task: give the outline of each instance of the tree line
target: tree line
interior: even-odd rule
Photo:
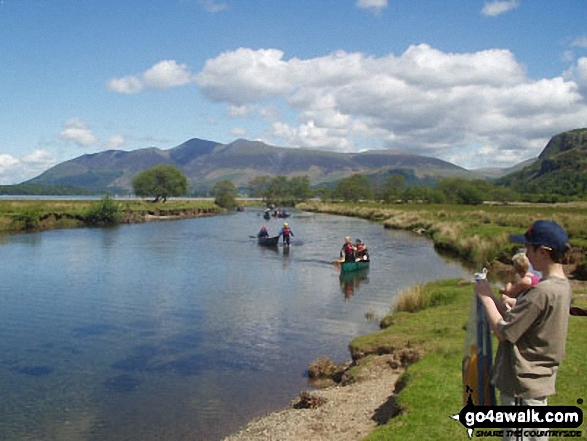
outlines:
[[[485,201],[510,202],[523,200],[533,202],[556,202],[564,200],[564,196],[521,194],[508,187],[497,185],[482,179],[471,180],[457,177],[439,178],[433,186],[417,185],[408,185],[405,177],[401,174],[395,173],[375,182],[364,175],[357,174],[341,179],[333,185],[311,186],[308,176],[284,177],[259,176],[252,179],[245,188],[238,189],[231,180],[221,180],[215,183],[210,192],[219,206],[229,209],[236,207],[238,195],[259,198],[268,204],[287,206],[294,206],[299,202],[313,198],[318,198],[325,201],[349,201],[372,200],[390,203],[412,202],[442,204],[440,203],[475,205],[481,204]],[[171,165],[158,165],[136,175],[132,182],[135,195],[142,197],[153,197],[155,201],[164,201],[169,197],[188,195],[188,180],[180,169]]]

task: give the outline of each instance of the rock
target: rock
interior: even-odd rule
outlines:
[[[323,397],[311,394],[310,392],[305,391],[300,394],[298,402],[292,406],[296,409],[315,409],[324,405],[327,401],[327,399]]]
[[[328,358],[320,358],[310,363],[308,370],[308,374],[310,379],[330,378],[340,370],[339,366],[330,359]]]

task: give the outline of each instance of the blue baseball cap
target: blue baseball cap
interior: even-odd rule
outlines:
[[[544,220],[540,220],[533,223],[524,235],[510,235],[510,242],[544,246],[556,251],[565,251],[569,248],[568,241],[568,236],[564,229],[557,223],[553,221]]]

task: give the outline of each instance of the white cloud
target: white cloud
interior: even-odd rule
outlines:
[[[126,140],[124,136],[120,135],[116,134],[118,135],[112,135],[108,140],[103,146],[104,149],[110,150],[114,150],[118,149],[124,145],[125,145],[127,141]]]
[[[78,118],[73,118],[65,122],[65,127],[60,133],[60,138],[69,141],[81,147],[87,147],[95,144],[99,141],[92,131],[82,119]]]
[[[32,153],[19,158],[6,154],[0,154],[0,184],[4,185],[17,184],[37,176],[45,171],[49,168],[57,164],[57,160],[52,155],[46,151],[37,149]]]
[[[380,13],[383,9],[387,7],[388,3],[388,0],[357,0],[356,5],[358,8],[370,10],[376,14]]]
[[[11,169],[13,167],[19,162],[18,159],[8,154],[0,154],[0,174],[6,173],[6,171]]]
[[[179,64],[174,60],[163,60],[150,68],[139,76],[127,76],[120,78],[111,79],[107,84],[108,89],[115,92],[125,94],[135,94],[147,89],[163,90],[188,84],[193,80],[193,76],[185,64]]]
[[[244,118],[250,115],[254,112],[254,106],[250,106],[245,105],[241,106],[230,106],[228,110],[228,114],[230,118]]]
[[[165,60],[158,63],[146,71],[143,76],[143,80],[145,87],[161,90],[184,85],[190,82],[192,76],[185,64],[179,64],[174,60]]]
[[[571,47],[576,47],[587,48],[587,36],[582,36],[577,38],[571,43]]]
[[[143,84],[140,79],[134,76],[127,76],[122,78],[116,79],[112,79],[107,83],[107,88],[112,91],[124,94],[134,94],[140,92],[143,88]]]
[[[213,0],[200,0],[199,2],[207,12],[214,13],[220,12],[228,8],[228,4],[224,2],[217,2]]]
[[[565,72],[565,77],[573,82],[577,85],[578,89],[583,96],[586,102],[587,100],[587,57],[578,59],[576,65],[572,67],[569,71]],[[587,122],[583,125],[586,126]]]
[[[235,128],[231,130],[231,135],[237,138],[243,138],[247,136],[247,130],[244,128]]]
[[[584,126],[587,119],[587,102],[580,93],[585,87],[587,75],[587,59],[581,59],[572,70],[558,77],[536,80],[528,78],[525,68],[510,51],[493,49],[470,53],[446,53],[426,45],[410,46],[403,54],[396,56],[392,54],[377,58],[358,53],[337,52],[312,59],[285,59],[283,52],[275,49],[238,49],[209,60],[195,79],[204,95],[213,101],[226,103],[235,110],[258,106],[262,109],[278,108],[280,112],[274,112],[266,135],[294,146],[328,148],[349,151],[368,148],[392,148],[445,158],[465,149],[471,149],[470,165],[501,161],[498,152],[504,151],[503,161],[521,160],[538,155],[550,137],[559,132]]]
[[[196,75],[196,81],[209,98],[215,101],[224,101],[234,103],[234,105],[241,106],[248,102],[260,101],[282,95],[291,91],[291,87],[285,75],[289,73],[289,64],[282,60],[284,53],[278,49],[256,50],[245,48],[240,48],[234,51],[221,53],[217,58],[206,61],[203,71]],[[226,84],[232,84],[228,89]]]
[[[494,0],[496,1],[486,2],[484,7],[482,10],[482,14],[488,16],[494,17],[510,11],[511,10],[518,8],[520,4],[520,0]]]

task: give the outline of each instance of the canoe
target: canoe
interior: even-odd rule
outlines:
[[[350,272],[359,270],[368,267],[370,263],[370,261],[359,261],[355,262],[342,262],[341,265],[341,271],[344,272]]]
[[[279,236],[269,237],[258,237],[258,245],[262,246],[271,247],[277,247],[278,245],[280,236],[278,235]]]

